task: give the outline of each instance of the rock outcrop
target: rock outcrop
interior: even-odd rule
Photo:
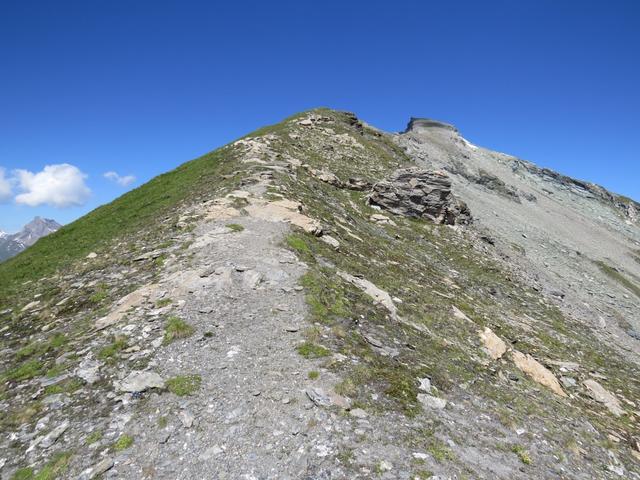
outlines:
[[[472,216],[466,204],[455,197],[451,191],[451,181],[445,173],[438,171],[431,171],[419,168],[404,168],[396,171],[389,178],[374,185],[373,190],[369,197],[370,204],[379,206],[397,215],[430,219],[433,223],[451,225],[471,223]]]

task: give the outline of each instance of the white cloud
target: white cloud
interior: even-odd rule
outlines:
[[[5,169],[0,166],[0,203],[9,200],[12,196],[12,188],[11,184],[9,180],[5,175]]]
[[[42,171],[35,173],[21,169],[14,171],[18,185],[23,192],[15,197],[16,203],[34,207],[45,204],[60,208],[83,205],[88,199],[92,191],[85,185],[86,174],[82,173],[77,167],[69,164],[46,165]]]
[[[128,186],[136,180],[136,177],[132,175],[121,176],[114,171],[108,171],[103,176],[107,179],[113,181],[124,187]]]

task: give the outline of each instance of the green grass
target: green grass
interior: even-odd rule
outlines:
[[[632,282],[614,268],[602,261],[595,261],[596,264],[605,275],[614,280],[633,293],[640,299],[640,287]]]
[[[453,452],[442,442],[437,440],[432,441],[427,450],[433,457],[437,462],[451,461],[455,459]]]
[[[179,396],[185,396],[192,395],[200,389],[202,381],[200,375],[184,375],[182,376],[178,376],[167,380],[165,384],[169,391]]]
[[[56,333],[48,340],[49,348],[52,349],[57,350],[63,347],[68,341],[68,339],[64,334],[60,333]]]
[[[133,445],[134,441],[133,437],[127,434],[122,434],[118,439],[113,445],[114,450],[118,452],[118,451],[122,451],[127,449]]]
[[[9,380],[19,381],[18,382],[30,379],[41,374],[42,373],[43,365],[39,360],[32,359],[9,371],[4,374],[4,377]]]
[[[112,343],[104,347],[98,352],[97,357],[104,361],[114,361],[118,353],[122,350],[126,348],[127,344],[126,338],[122,337],[116,337],[112,339]]]
[[[45,396],[62,393],[71,393],[81,388],[83,384],[81,379],[75,378],[71,378],[59,383],[52,385],[46,386],[44,392]]]
[[[108,287],[104,284],[100,284],[97,289],[89,298],[89,300],[93,303],[98,304],[105,300],[107,298],[108,294]]]
[[[511,451],[516,454],[522,463],[528,465],[532,463],[531,457],[524,447],[523,447],[519,445],[513,445]]]
[[[306,358],[317,358],[329,356],[331,353],[328,349],[320,345],[310,342],[305,342],[297,347],[297,350],[300,355]]]
[[[319,378],[320,377],[320,373],[317,371],[311,371],[309,372],[308,373],[308,378],[312,380],[315,380]]]
[[[304,236],[297,234],[293,234],[288,236],[286,240],[288,246],[297,252],[303,254],[307,254],[311,252],[311,251],[305,240]]]
[[[34,341],[20,349],[16,353],[16,360],[22,360],[33,357],[37,355],[42,355],[46,353],[59,350],[68,343],[68,338],[63,333],[55,333],[45,341]]]
[[[41,412],[43,407],[41,403],[36,401],[37,402],[31,402],[19,407],[11,409],[8,411],[3,411],[3,415],[0,415],[0,432],[9,428],[14,429],[24,424],[33,422]]]
[[[185,338],[191,336],[194,332],[194,328],[183,320],[178,317],[172,316],[168,318],[167,323],[165,327],[165,333],[163,343],[168,344],[178,339]]]
[[[71,453],[67,452],[64,452],[55,454],[51,461],[46,464],[41,471],[35,473],[34,469],[29,467],[19,469],[11,476],[12,480],[54,480],[59,478],[63,478],[62,476],[67,470],[71,457]]]
[[[114,240],[127,237],[143,230],[150,225],[158,225],[158,220],[169,213],[174,207],[188,199],[194,199],[209,193],[212,185],[220,185],[220,174],[224,172],[226,156],[233,155],[229,150],[220,149],[184,164],[171,171],[156,177],[147,183],[127,193],[110,203],[99,207],[83,217],[40,240],[33,246],[16,256],[0,264],[0,298],[6,298],[18,290],[22,283],[29,280],[35,280],[53,273],[59,269],[67,267],[73,262],[82,259],[89,253],[110,245]]]
[[[169,305],[173,302],[171,298],[165,298],[157,301],[155,305],[156,305],[157,308],[161,308]]]
[[[103,435],[101,431],[94,431],[86,438],[85,443],[86,445],[90,445],[97,442],[101,440]]]
[[[40,349],[42,345],[40,342],[33,342],[28,345],[20,349],[16,353],[16,360],[23,360],[32,356],[37,353]]]
[[[24,467],[15,471],[12,477],[11,476],[11,480],[31,480],[34,478],[35,474],[33,468],[29,467]]]
[[[238,224],[230,223],[232,224],[228,224],[225,226],[235,232],[241,232],[244,230],[244,226]]]

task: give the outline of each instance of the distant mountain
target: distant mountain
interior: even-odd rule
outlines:
[[[14,234],[9,234],[0,230],[0,261],[3,261],[19,253],[26,248],[34,244],[39,239],[57,230],[62,226],[54,220],[47,219],[37,216],[32,221],[27,224],[18,232]]]

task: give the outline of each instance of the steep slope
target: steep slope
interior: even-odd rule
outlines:
[[[600,329],[623,348],[638,352],[637,341],[640,335],[640,262],[637,255],[640,250],[639,204],[630,199],[613,194],[598,186],[566,177],[511,156],[490,151],[471,144],[462,137],[454,127],[434,121],[412,119],[406,132],[395,138],[419,164],[445,170],[451,175],[454,190],[472,206],[477,225],[488,228],[500,243],[498,248],[520,265],[532,283],[545,290],[547,294],[563,298],[565,309],[592,327]]]
[[[61,227],[56,221],[49,219],[44,219],[40,217],[36,217],[18,232],[14,234],[10,234],[0,231],[0,262],[15,255],[32,245],[39,239],[57,230]]]
[[[431,138],[413,128],[401,135],[386,134],[364,124],[351,114],[322,109],[300,114],[250,135],[160,177],[54,233],[0,267],[1,401],[0,472],[3,478],[169,478],[502,478],[635,478],[639,477],[637,346],[610,335],[579,314],[580,294],[566,291],[563,298],[539,271],[538,257],[514,242],[503,223],[489,223],[491,208],[506,216],[516,201],[497,205],[495,190],[455,172],[450,177],[423,168],[452,168],[458,137]],[[598,214],[610,207],[611,235],[623,246],[619,224],[634,242],[638,224],[615,223],[618,210],[597,199]],[[588,273],[618,279],[622,288],[633,289],[632,271],[589,269]],[[634,320],[622,295],[597,308],[616,309],[631,324]],[[501,164],[501,155],[482,152],[488,173]],[[509,183],[489,182],[510,197]],[[593,215],[577,205],[574,209],[594,223]],[[594,263],[605,260],[584,249]],[[547,235],[569,243],[559,232]]]

